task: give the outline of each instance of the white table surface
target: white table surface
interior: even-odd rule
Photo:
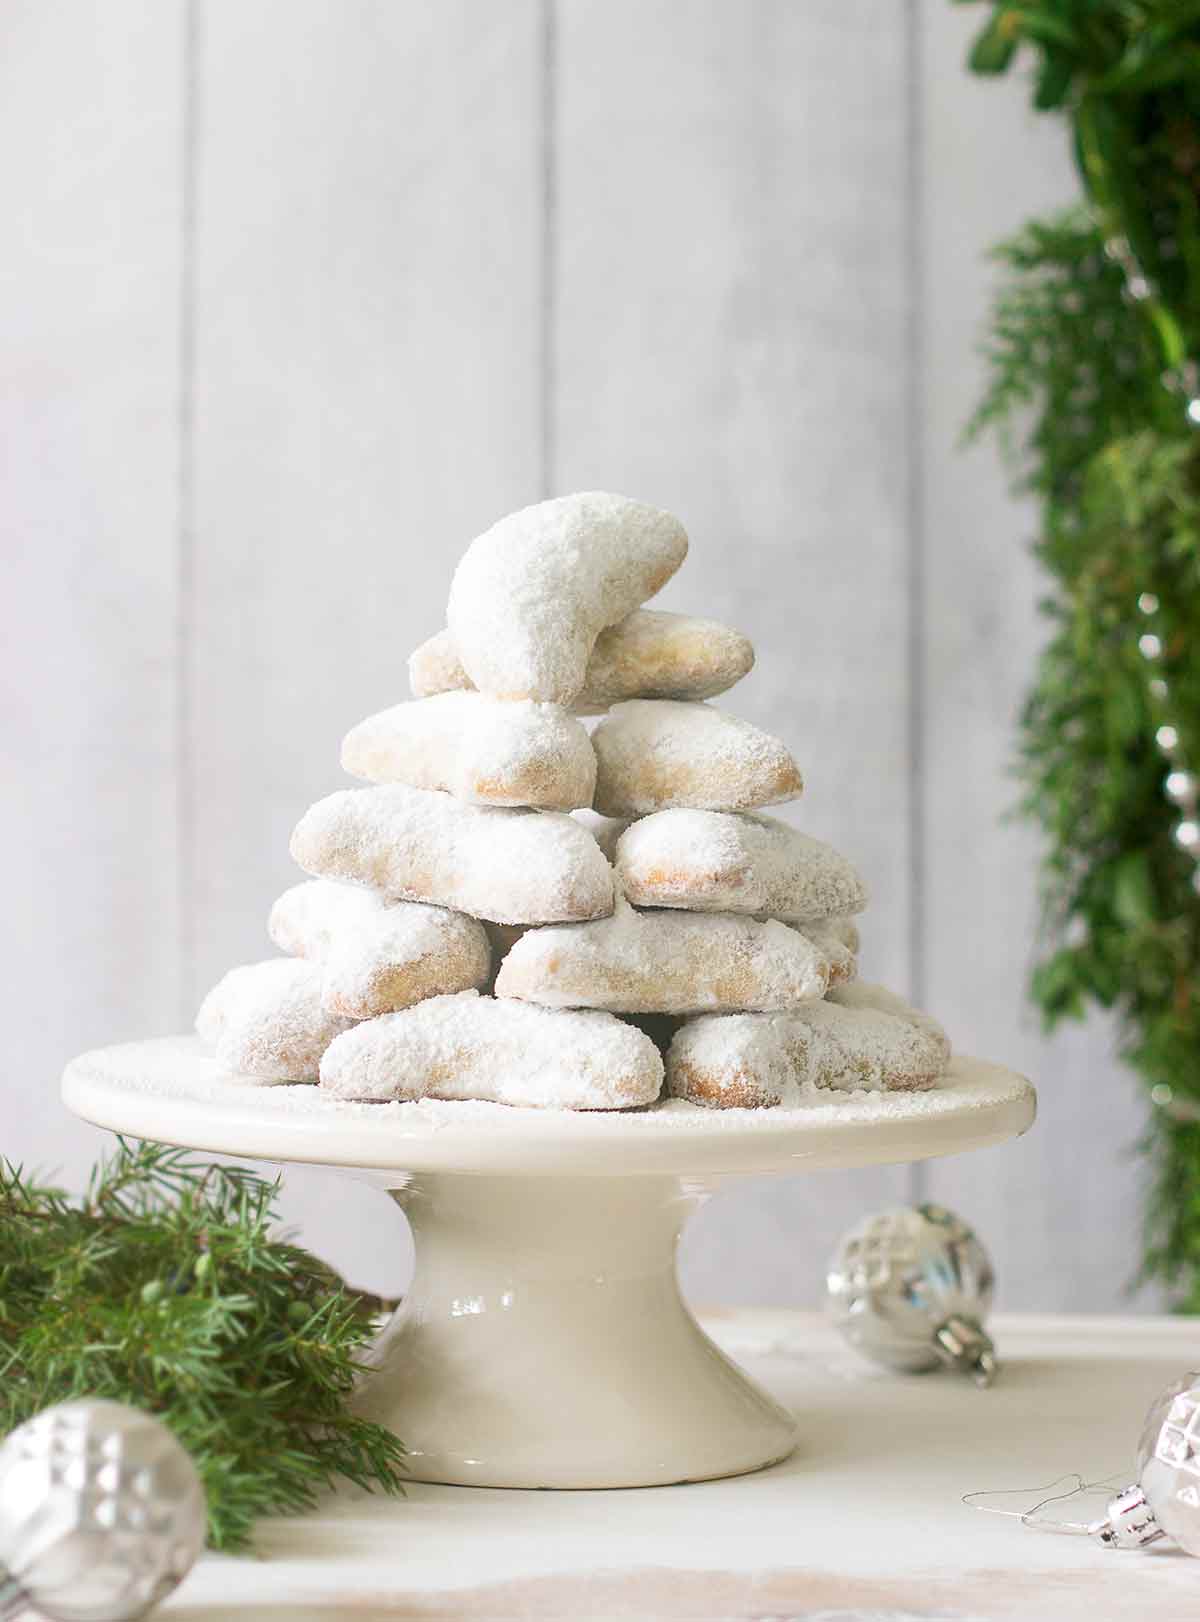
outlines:
[[[1036,1486],[1074,1469],[1093,1479],[1130,1470],[1144,1410],[1163,1385],[1200,1361],[1200,1323],[1160,1318],[1001,1317],[992,1325],[1004,1367],[997,1385],[985,1393],[950,1375],[896,1376],[863,1364],[818,1319],[797,1313],[743,1311],[705,1317],[711,1333],[801,1418],[801,1444],[791,1460],[751,1477],[678,1487],[602,1492],[529,1492],[413,1485],[401,1502],[347,1493],[307,1518],[264,1523],[257,1541],[258,1559],[206,1556],[161,1613],[176,1622],[208,1622],[235,1616],[251,1622],[327,1622],[331,1618],[599,1618],[808,1619],[812,1622],[1000,1622],[1195,1622],[1200,1616],[1200,1562],[1164,1548],[1138,1553],[1109,1552],[1085,1539],[1043,1533],[964,1507],[960,1496],[973,1490]]]

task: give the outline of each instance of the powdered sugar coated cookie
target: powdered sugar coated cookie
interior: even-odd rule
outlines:
[[[566,814],[463,805],[447,794],[395,785],[335,792],[309,809],[292,834],[291,853],[302,869],[314,875],[372,886],[391,898],[425,901],[497,923],[528,924],[599,917],[613,911],[612,870],[589,832]]]
[[[848,916],[834,916],[822,921],[822,927],[835,937],[852,953],[857,956],[861,948],[860,932],[855,918]]]
[[[206,996],[195,1019],[198,1036],[213,1047],[220,1063],[232,1072],[271,1082],[303,1082],[316,1080],[321,1055],[336,1036],[348,1030],[351,1022],[328,1013],[322,1003],[322,977],[318,967],[302,960],[283,958],[237,967],[228,972]]]
[[[754,648],[746,636],[714,620],[639,608],[599,634],[587,666],[584,683],[572,706],[576,713],[599,714],[618,703],[637,697],[703,701],[726,691],[750,671],[754,663]],[[409,659],[410,685],[415,696],[423,697],[473,686],[460,660],[449,630],[442,631],[417,648]]]
[[[951,1044],[943,1026],[929,1014],[912,1006],[903,998],[880,985],[856,980],[830,989],[829,1001],[851,1010],[880,1012],[905,1021],[919,1029],[932,1044],[935,1051],[939,1054],[942,1069],[950,1062]]]
[[[651,1012],[677,1014],[706,1009],[778,1009],[823,996],[829,981],[829,960],[799,933],[781,924],[716,914],[640,913],[618,897],[613,917],[593,923],[531,930],[520,938],[502,963],[496,982],[496,994],[556,1007],[588,1007],[633,1014]]]
[[[635,905],[729,911],[811,922],[862,911],[867,901],[866,887],[854,866],[830,846],[770,816],[671,808],[637,821],[618,840],[615,864],[623,888]]]
[[[588,667],[584,695],[589,710],[597,714],[634,697],[699,701],[725,692],[749,672],[754,663],[754,647],[745,635],[713,620],[654,610],[639,610],[599,635]]]
[[[387,902],[373,891],[330,880],[313,879],[294,886],[276,900],[267,926],[272,939],[285,950],[320,963],[322,971],[322,999],[327,1011],[360,1021],[402,1008],[429,997],[484,986],[491,976],[492,950],[483,924],[459,912],[417,902]]]
[[[321,1087],[337,1097],[370,1100],[430,1098],[486,1100],[523,1107],[571,1109],[620,1109],[654,1102],[661,1088],[663,1069],[659,1053],[648,1036],[605,1013],[562,1012],[465,993],[430,999],[409,1009],[365,1022],[331,1045],[321,1065]]]
[[[536,504],[501,520],[471,544],[455,572],[448,601],[448,624],[461,664],[476,688],[503,698],[531,698],[570,706],[582,689],[597,635],[658,592],[683,561],[687,548],[686,532],[673,515],[618,495],[590,491]]]
[[[401,782],[419,788],[447,791],[460,800],[480,804],[565,810],[592,804],[596,770],[595,755],[585,728],[558,705],[529,701],[503,701],[475,692],[447,692],[435,697],[400,704],[362,721],[348,733],[342,744],[342,766],[350,774],[377,783]]]
[[[418,699],[436,696],[449,691],[474,690],[474,685],[463,667],[449,629],[445,628],[427,639],[411,652],[408,659],[409,686],[413,697]]]
[[[793,923],[789,925],[803,935],[829,962],[829,987],[834,988],[854,980],[857,974],[857,931],[849,920],[831,920],[827,922]],[[848,937],[855,941],[853,948],[848,942]]]
[[[597,760],[595,809],[608,816],[641,816],[677,806],[729,811],[749,809],[793,799],[801,793],[804,785],[796,763],[782,742],[760,729],[705,704],[654,700],[633,700],[616,706],[591,734]]]
[[[580,808],[573,813],[574,818],[590,831],[609,863],[615,860],[616,847],[620,837],[630,825],[629,819],[604,817],[593,811]]]
[[[268,915],[267,932],[272,942],[288,955],[318,961],[324,957],[333,941],[339,934],[357,932],[369,927],[389,903],[377,892],[359,885],[322,879],[310,879],[291,886],[273,904]]]
[[[712,1107],[760,1108],[799,1102],[805,1094],[818,1089],[880,1091],[920,1090],[933,1086],[947,1063],[935,1040],[910,1020],[869,1007],[852,1008],[826,1001],[785,1012],[704,1016],[687,1023],[674,1036],[666,1059],[667,1094]]]

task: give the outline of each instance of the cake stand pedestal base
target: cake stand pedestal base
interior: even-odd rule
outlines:
[[[784,1457],[795,1444],[794,1422],[706,1338],[679,1297],[674,1265],[679,1231],[706,1193],[735,1178],[910,1161],[1003,1143],[1032,1125],[1036,1100],[1029,1082],[1000,1067],[960,1055],[929,1093],[815,1097],[792,1109],[711,1111],[672,1101],[647,1110],[593,1114],[468,1103],[355,1104],[331,1099],[312,1086],[263,1086],[225,1072],[194,1037],[176,1037],[99,1050],[72,1061],[63,1079],[63,1100],[82,1118],[122,1133],[215,1153],[337,1167],[392,1194],[415,1230],[417,1265],[412,1291],[380,1339],[356,1402],[404,1440],[414,1479],[481,1486],[603,1488],[673,1483],[749,1472]]]
[[[450,1174],[418,1177],[393,1193],[414,1230],[417,1261],[411,1292],[380,1339],[357,1408],[402,1435],[414,1479],[481,1486],[587,1488],[658,1485],[744,1473],[778,1461],[795,1445],[795,1426],[789,1415],[745,1377],[700,1329],[679,1295],[674,1262],[680,1231],[704,1192],[671,1177],[493,1177]]]

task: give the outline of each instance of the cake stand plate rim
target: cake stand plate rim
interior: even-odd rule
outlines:
[[[257,1085],[225,1074],[195,1036],[176,1036],[114,1046],[83,1054],[67,1065],[62,1084],[64,1103],[84,1120],[129,1136],[159,1140],[197,1150],[277,1161],[389,1171],[588,1175],[756,1174],[893,1163],[953,1154],[1005,1142],[1029,1130],[1036,1113],[1036,1093],[1028,1079],[991,1062],[956,1054],[945,1081],[930,1093],[824,1095],[797,1109],[714,1111],[675,1103],[662,1110],[616,1113],[529,1110],[471,1103],[351,1104],[322,1097],[312,1086]]]

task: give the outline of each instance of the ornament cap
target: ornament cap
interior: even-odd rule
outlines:
[[[934,1332],[935,1349],[944,1363],[959,1372],[970,1375],[981,1388],[989,1387],[996,1377],[998,1366],[993,1342],[978,1321],[963,1315],[953,1314],[944,1320]]]
[[[1166,1535],[1150,1507],[1142,1487],[1135,1482],[1110,1500],[1105,1517],[1090,1524],[1087,1529],[1089,1534],[1107,1548],[1140,1548],[1157,1541]]]

